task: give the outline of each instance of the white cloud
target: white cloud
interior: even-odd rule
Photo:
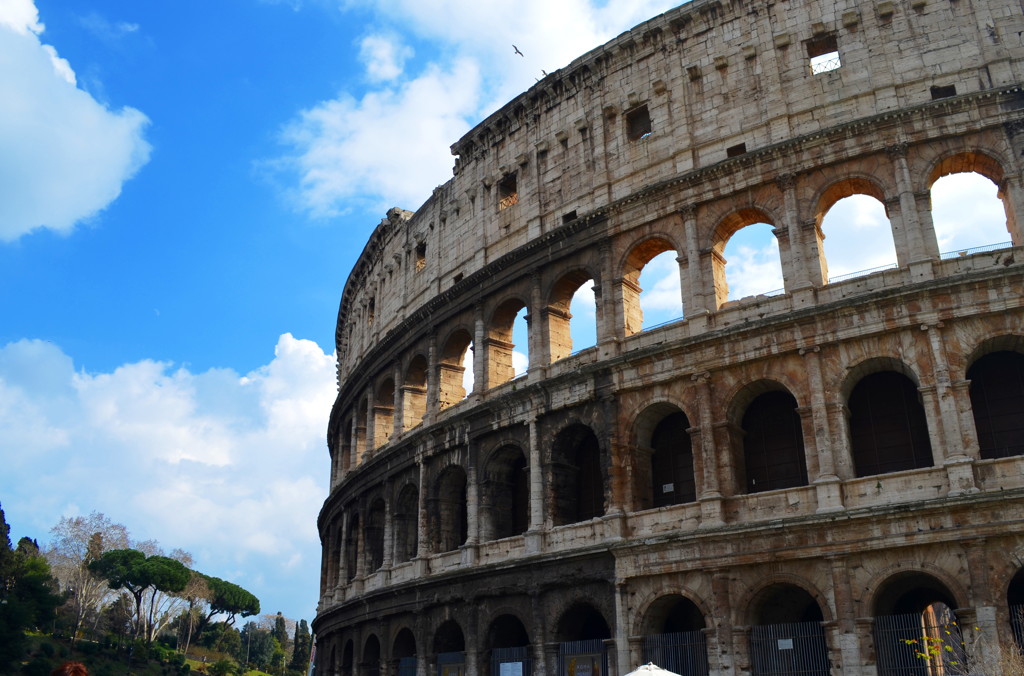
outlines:
[[[644,320],[644,327],[648,328],[682,316],[682,302],[679,265],[676,259],[677,255],[676,251],[668,251],[654,257],[642,270],[639,279],[641,289],[640,302]]]
[[[356,203],[380,211],[394,204],[415,210],[436,186],[451,178],[450,145],[477,122],[543,77],[542,71],[552,72],[639,22],[678,4],[676,0],[611,0],[601,6],[587,0],[568,0],[556,3],[540,0],[496,4],[476,0],[388,1],[351,0],[341,3],[343,11],[356,7],[374,13],[377,23],[387,28],[376,33],[389,37],[362,42],[361,56],[370,81],[382,83],[364,92],[343,92],[300,113],[281,133],[288,155],[273,165],[290,176],[285,180],[296,185],[290,194],[297,207],[315,217],[335,216]],[[417,44],[417,71],[407,73],[405,44]],[[521,57],[513,53],[513,43],[525,54]]]
[[[738,299],[753,295],[761,294],[783,288],[783,280],[777,239],[771,232],[771,226],[764,224],[756,224],[744,228],[732,236],[726,246],[724,253],[726,260],[726,277],[729,289],[729,299]]]
[[[109,205],[120,194],[122,185],[148,160],[150,147],[142,136],[149,119],[133,107],[112,111],[75,85],[74,71],[52,46],[41,43],[38,35],[44,30],[33,2],[26,0],[10,0],[0,6],[0,51],[5,57],[0,63],[0,100],[4,100],[4,114],[0,118],[0,240],[11,241],[35,229],[48,228],[64,233]]]
[[[413,49],[401,43],[400,39],[392,35],[371,35],[364,38],[360,44],[360,59],[363,63],[370,79],[374,81],[385,81],[394,80],[402,74],[406,61],[413,56]]]
[[[833,279],[849,273],[864,271],[897,263],[897,257],[890,224],[883,205],[878,200],[866,195],[854,195],[838,201],[826,214],[822,222],[822,231],[825,236],[823,247],[827,262],[829,279]]]
[[[72,362],[56,345],[27,339],[0,347],[0,457],[6,458],[0,489],[9,522],[41,539],[60,516],[97,510],[128,526],[137,539],[157,538],[165,548],[181,547],[194,553],[198,570],[215,574],[244,567],[265,569],[272,580],[278,571],[290,570],[296,586],[278,583],[263,590],[249,586],[253,580],[234,580],[268,602],[288,595],[307,595],[306,603],[314,605],[320,553],[315,518],[326,496],[329,461],[325,439],[327,420],[336,391],[334,359],[312,342],[281,335],[272,362],[244,376],[223,368],[197,373],[162,362],[146,361],[123,365],[112,372],[92,374],[76,371]]]
[[[943,177],[934,183],[931,193],[933,222],[940,252],[949,252],[987,245],[1009,242],[1010,236],[1007,230],[1005,209],[997,194],[997,186],[988,179],[976,173],[961,173]]]

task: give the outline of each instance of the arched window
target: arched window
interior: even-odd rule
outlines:
[[[375,448],[379,448],[388,442],[393,432],[394,392],[395,388],[394,379],[386,378],[378,389],[374,406],[374,434],[373,438]]]
[[[601,470],[601,450],[596,436],[590,428],[581,424],[575,424],[561,431],[555,439],[552,454],[552,485],[554,497],[553,521],[555,526],[579,522],[603,515],[604,509],[603,474]]]
[[[717,305],[721,306],[728,301],[755,295],[780,293],[784,285],[783,274],[777,239],[768,215],[759,209],[747,208],[734,213],[722,221],[716,229],[712,249],[715,293]]]
[[[484,517],[482,539],[488,540],[505,538],[525,533],[529,526],[529,478],[524,454],[518,447],[509,445],[501,448],[493,454],[487,465],[482,494]]]
[[[868,375],[861,379],[853,389],[848,399],[850,438],[851,448],[856,475],[860,477],[932,466],[933,462],[925,414],[915,385],[906,375],[893,371],[882,371]]]
[[[467,387],[467,373],[471,384],[473,375],[472,360],[472,338],[468,331],[461,328],[450,335],[442,348],[438,366],[439,370],[439,403],[441,410],[463,400],[467,395],[472,386]]]
[[[772,391],[759,395],[747,408],[742,419],[744,458],[747,492],[752,493],[807,485],[807,476],[801,423],[795,398],[786,391]]]
[[[372,635],[366,639],[363,651],[361,665],[360,676],[380,676],[380,671],[381,654],[379,641],[376,636]]]
[[[511,299],[501,304],[492,316],[488,331],[486,348],[487,360],[486,371],[488,379],[487,386],[494,387],[506,382],[525,372],[529,357],[529,349],[526,331],[526,321],[527,309],[525,303],[518,299]]]
[[[820,256],[823,282],[832,283],[898,266],[898,261],[891,224],[884,204],[885,196],[881,189],[871,181],[861,178],[850,178],[831,185],[821,196],[816,217],[820,239]],[[864,246],[864,242],[870,242],[872,246]]]
[[[559,644],[559,674],[573,673],[568,669],[570,664],[575,667],[575,673],[606,674],[608,665],[605,640],[612,637],[607,622],[599,611],[586,602],[580,602],[567,609],[557,622],[555,636]]]
[[[403,487],[398,497],[393,523],[394,533],[394,559],[397,564],[412,560],[417,555],[418,547],[418,537],[419,507],[418,502],[419,492],[416,486],[410,484]]]
[[[363,397],[356,408],[355,419],[354,439],[355,443],[355,457],[357,465],[361,464],[367,457],[366,439],[367,427],[367,413],[368,403],[367,398]]]
[[[625,326],[625,335],[629,336],[648,328],[683,317],[679,269],[676,259],[678,255],[671,243],[661,238],[647,239],[635,247],[627,257],[622,279],[622,297]]]
[[[347,577],[347,581],[354,580],[358,573],[358,567],[360,547],[360,521],[358,513],[354,513],[350,517],[346,534],[345,553],[345,557]]]
[[[693,455],[690,436],[687,430],[690,426],[687,416],[679,410],[663,418],[655,428],[650,438],[651,456],[651,491],[654,507],[692,502],[696,500],[696,485],[694,475]]]
[[[893,576],[882,585],[876,594],[874,628],[874,640],[877,658],[877,671],[880,676],[947,676],[958,671],[967,663],[963,640],[953,608],[958,607],[951,593],[940,581],[924,573],[908,572]],[[922,648],[936,647],[935,652]]]
[[[397,662],[398,672],[397,676],[415,676],[417,665],[416,655],[417,655],[415,638],[411,630],[407,627],[403,627],[396,635],[393,643],[392,656]]]
[[[968,253],[974,248],[990,248],[1012,241],[1020,245],[1019,224],[1013,221],[1013,210],[1008,203],[1009,195],[999,189],[1005,178],[1003,168],[995,158],[980,152],[964,152],[945,158],[935,166],[929,177],[931,196],[931,215],[940,252],[950,257]]]
[[[529,638],[524,625],[517,617],[509,614],[497,616],[492,622],[487,632],[486,647],[489,654],[490,676],[500,676],[507,673],[522,674],[530,674],[531,658],[529,652]]]
[[[434,636],[433,646],[439,674],[446,676],[465,676],[465,638],[460,626],[453,620],[446,620],[438,628]]]
[[[428,366],[426,358],[422,355],[417,355],[410,361],[402,388],[403,426],[407,431],[421,424],[426,413],[427,391],[427,374]]]
[[[1024,454],[1024,354],[1008,351],[998,351],[986,355],[974,362],[968,370],[967,377],[970,382],[970,396],[982,459],[998,458]]]
[[[435,497],[436,511],[434,515],[435,531],[435,542],[439,552],[452,551],[463,545],[468,537],[467,502],[467,478],[464,470],[458,466],[451,466],[443,471],[436,482]]]
[[[593,278],[586,270],[576,270],[562,277],[553,288],[547,311],[551,361],[555,362],[581,350],[596,344],[596,305],[593,289]]]
[[[365,529],[365,546],[367,561],[366,572],[371,573],[379,569],[383,565],[384,543],[385,508],[384,500],[378,498],[371,505],[368,512]]]

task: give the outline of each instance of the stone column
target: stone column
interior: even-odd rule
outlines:
[[[701,528],[717,526],[723,524],[722,503],[722,495],[719,483],[718,462],[714,437],[712,412],[713,400],[709,383],[710,372],[691,375],[691,381],[696,385],[699,412],[701,445],[700,449],[702,473],[701,478],[701,488],[698,495],[698,500],[701,506]]]
[[[486,391],[488,383],[485,342],[486,334],[483,303],[478,301],[474,306],[474,320],[473,353],[472,358],[474,382],[472,394],[480,396]]]
[[[907,142],[900,142],[885,148],[894,166],[894,173],[903,223],[906,229],[906,244],[908,248],[909,263],[913,264],[937,258],[938,250],[934,229],[922,222],[918,215],[917,197],[914,192],[912,178],[907,160]]]
[[[818,503],[817,512],[825,512],[843,509],[842,483],[836,471],[836,464],[832,446],[833,435],[830,424],[825,390],[821,370],[819,346],[800,348],[799,353],[803,358],[811,399],[810,404],[817,469],[817,475],[808,479],[816,485]]]
[[[435,421],[440,407],[440,385],[437,340],[437,327],[432,327],[429,336],[428,350],[427,389],[427,401],[424,422],[429,425]]]
[[[348,583],[348,571],[347,548],[349,514],[347,510],[342,512],[340,536],[338,545],[339,549],[339,556],[338,575],[335,584],[335,601],[341,601],[340,594],[342,587]]]
[[[856,621],[857,613],[850,580],[850,574],[846,559],[840,556],[826,558],[830,563],[836,618],[835,648],[840,652],[842,663],[846,669],[845,673],[855,675],[861,663],[860,642],[857,632]]]
[[[551,362],[549,343],[549,329],[547,323],[547,314],[544,310],[546,303],[541,286],[542,270],[539,268],[532,270],[531,299],[528,318],[529,362],[528,378],[529,382],[536,382],[543,379],[546,374],[546,368]]]
[[[396,439],[400,437],[405,429],[405,392],[402,381],[402,366],[401,361],[396,361],[393,367],[394,397],[393,407],[392,432],[391,438]]]
[[[921,329],[927,335],[934,366],[939,422],[942,426],[945,454],[944,462],[949,478],[951,491],[954,495],[977,490],[974,477],[972,458],[965,449],[969,442],[961,428],[961,410],[964,404],[969,409],[969,402],[958,402],[959,397],[969,393],[965,387],[953,388],[943,334],[944,323],[936,322],[932,324],[922,324]]]
[[[427,462],[421,453],[417,461],[419,475],[417,503],[417,559],[425,559],[430,552],[428,537],[428,517],[426,507],[426,501],[428,489],[427,482]],[[425,566],[422,573],[426,573]]]
[[[998,196],[1003,202],[1007,220],[1007,228],[1013,246],[1024,246],[1024,227],[1024,190],[1022,178],[1018,176],[1006,176],[998,187]]]
[[[393,521],[394,517],[392,504],[394,496],[393,492],[394,488],[393,480],[389,478],[385,483],[385,489],[384,493],[385,503],[385,512],[384,521],[382,569],[387,571],[393,566],[394,534]]]
[[[616,661],[617,673],[621,675],[629,673],[632,669],[628,638],[630,634],[629,627],[629,593],[627,583],[617,580],[615,598],[615,627],[613,631],[617,660]]]
[[[972,630],[976,627],[982,649],[988,651],[999,651],[999,631],[998,612],[1005,600],[998,597],[994,592],[988,572],[992,555],[988,543],[983,537],[965,542],[973,607],[976,615],[973,622],[961,623],[962,629],[966,632]],[[996,654],[990,654],[982,657],[997,658]],[[962,614],[958,608],[957,613]]]
[[[366,399],[367,407],[365,411],[366,421],[365,444],[365,449],[364,454],[366,459],[372,457],[376,448],[376,430],[377,424],[376,417],[375,394],[371,385],[366,392]]]
[[[703,269],[701,264],[702,256],[697,231],[696,206],[692,204],[687,204],[679,210],[683,220],[686,245],[687,277],[683,286],[683,302],[686,319],[696,325],[703,326],[706,322],[706,316],[712,306],[707,304],[706,290],[703,276],[707,271]]]
[[[728,572],[721,570],[711,572],[712,604],[711,618],[706,618],[713,623],[714,635],[717,646],[708,645],[708,649],[711,672],[720,674],[735,673],[736,657],[737,650],[734,644],[733,621],[729,588],[729,577]]]
[[[596,341],[601,359],[612,357],[618,354],[618,346],[623,337],[624,325],[616,321],[617,315],[617,302],[612,279],[616,276],[612,273],[611,246],[610,241],[606,240],[599,245],[601,268],[600,273],[601,279],[595,281],[594,290],[597,319],[597,332]]]

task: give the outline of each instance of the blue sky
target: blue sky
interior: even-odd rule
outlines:
[[[311,620],[317,602],[320,549],[314,521],[327,491],[326,423],[335,392],[333,333],[342,284],[370,232],[391,205],[414,209],[451,174],[450,143],[504,102],[589,49],[677,3],[672,0],[522,0],[516,3],[469,0],[181,0],[172,3],[114,0],[0,0],[0,460],[0,500],[16,537],[29,534],[44,543],[58,518],[97,511],[128,526],[133,536],[192,552],[197,569],[240,583],[261,598],[264,611]],[[736,297],[778,288],[771,237],[730,242],[730,288]],[[870,208],[851,202],[832,242],[853,236],[829,261],[833,274],[863,269],[873,228],[887,227]],[[647,325],[678,316],[678,271],[669,255],[641,277]],[[982,244],[1009,239],[965,226],[970,219],[1001,223],[999,210],[983,214],[964,190],[948,190],[952,223],[943,251],[960,246],[963,231]]]

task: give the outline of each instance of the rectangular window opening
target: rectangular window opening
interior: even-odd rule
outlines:
[[[458,283],[462,281],[464,277],[463,273],[457,273],[453,278],[453,285]]]
[[[515,172],[504,177],[498,184],[499,210],[503,210],[518,203],[517,179]]]
[[[573,210],[562,215],[562,223],[566,224],[576,220],[577,216],[577,210]]]
[[[842,67],[836,36],[834,34],[814,38],[806,42],[811,71],[815,75],[832,71]]]
[[[625,114],[625,118],[628,140],[634,141],[646,138],[651,134],[652,130],[651,120],[648,108],[645,104],[629,111]]]
[[[956,96],[956,89],[955,85],[949,85],[945,86],[932,86],[930,89],[932,100],[947,98]]]
[[[426,243],[422,242],[417,244],[415,251],[415,270],[418,272],[426,268]]]
[[[746,154],[747,151],[745,143],[741,143],[730,147],[726,149],[727,154],[727,158],[731,158]]]

